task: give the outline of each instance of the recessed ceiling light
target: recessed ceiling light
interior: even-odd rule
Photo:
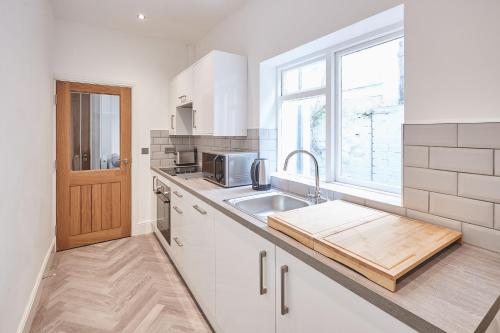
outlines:
[[[142,21],[146,19],[146,16],[144,14],[140,13],[137,15],[137,19]]]

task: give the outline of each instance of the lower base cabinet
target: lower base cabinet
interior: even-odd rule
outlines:
[[[343,332],[376,332],[393,333],[415,332],[411,328],[337,283],[278,247],[276,247],[276,333],[298,333],[311,332],[320,333]]]
[[[376,332],[393,333],[415,332],[411,328],[275,245],[218,211],[185,192],[179,195],[179,189],[172,185],[177,194],[172,196],[171,208],[172,238],[171,251],[172,257],[181,274],[217,333],[287,333]]]
[[[223,214],[217,212],[215,216],[216,272],[216,322],[215,329],[220,333],[271,333],[275,332],[275,316],[274,312],[275,302],[275,245],[264,239]]]

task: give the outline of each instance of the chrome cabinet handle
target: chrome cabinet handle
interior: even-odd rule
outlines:
[[[174,119],[175,115],[171,115],[171,128],[173,131],[174,127]]]
[[[282,267],[281,265],[281,315],[285,315],[286,314],[289,312],[289,308],[285,305],[285,273],[289,272],[288,271],[288,267],[287,265],[283,265]]]
[[[176,243],[179,247],[183,247],[182,241],[181,243],[178,238],[179,237],[175,237],[173,238]]]
[[[157,178],[157,176],[153,176],[152,181],[153,183],[153,187],[152,185],[153,189],[153,190],[156,194],[155,182]]]
[[[207,214],[207,211],[206,211],[198,206],[199,205],[195,205],[192,207],[200,213],[200,214],[205,215]]]
[[[173,207],[173,208],[177,213],[182,214],[183,214],[183,211],[176,206]]]
[[[192,127],[196,129],[197,128],[196,123],[196,110],[193,109],[192,112],[193,112],[192,119],[193,117],[192,123],[193,121]]]
[[[173,191],[173,192],[177,197],[181,198],[184,196],[182,194],[177,191]]]
[[[263,276],[263,260],[266,256],[267,254],[265,250],[261,250],[259,254],[259,281],[260,291],[260,295],[263,295],[267,293],[267,288],[264,287],[263,282],[264,277]]]

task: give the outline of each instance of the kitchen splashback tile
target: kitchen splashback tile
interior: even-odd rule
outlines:
[[[427,212],[429,209],[429,192],[405,187],[403,194],[404,206],[407,208],[412,209],[423,212]]]
[[[493,220],[494,208],[492,203],[454,196],[435,193],[430,193],[430,205],[429,212],[436,215],[482,226],[486,227],[493,228]]]
[[[458,195],[464,197],[500,203],[500,177],[493,176],[489,176],[470,174],[466,174],[460,173],[458,179]]]
[[[500,150],[495,150],[494,155],[495,153],[495,156],[494,161],[495,159],[494,166],[494,173],[496,176],[500,176]]]
[[[428,169],[409,167],[404,167],[404,186],[418,189],[456,195],[457,191],[457,175],[455,172],[441,171]]]
[[[407,145],[432,146],[436,146],[457,147],[457,124],[406,124],[404,127],[404,144]]]
[[[407,209],[407,217],[414,219],[420,220],[426,222],[459,231],[462,231],[462,222],[451,219],[445,218],[430,214],[410,209]]]
[[[500,252],[500,231],[483,227],[465,223],[462,225],[463,237],[464,242],[483,248],[496,252]]]
[[[495,229],[500,230],[500,204],[495,204],[494,217],[495,215],[494,227]]]
[[[431,147],[430,150],[430,154],[429,167],[433,169],[437,169],[453,171],[458,171],[472,173],[491,175],[493,174],[493,150],[489,149],[479,149],[457,148]]]
[[[428,168],[429,158],[429,148],[422,146],[404,146],[404,166],[420,167],[424,168]]]
[[[458,145],[461,147],[484,148],[493,148],[500,149],[500,123],[476,123],[474,124],[458,124]]]

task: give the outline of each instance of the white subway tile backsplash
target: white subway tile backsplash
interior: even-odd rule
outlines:
[[[433,169],[437,169],[453,171],[458,171],[490,175],[493,175],[493,150],[489,149],[479,149],[457,148],[434,147],[430,147],[430,152],[429,167]]]
[[[406,124],[404,127],[404,145],[435,146],[457,147],[457,124],[438,124],[420,125]]]
[[[458,177],[458,195],[464,197],[500,203],[500,177],[479,175],[471,174],[466,174],[460,173]]]
[[[406,214],[406,208],[399,206],[389,204],[377,201],[366,199],[365,202],[365,206],[380,210],[394,214],[405,216]]]
[[[420,167],[424,168],[428,168],[429,158],[429,148],[422,146],[404,146],[404,166]]]
[[[494,208],[492,203],[454,196],[435,193],[430,193],[430,203],[429,212],[436,215],[453,219],[486,227],[493,228],[493,214]]]
[[[457,174],[454,172],[443,171],[411,167],[404,167],[404,186],[424,190],[456,195],[457,191]]]
[[[494,173],[496,176],[500,176],[500,150],[495,150],[494,155],[495,155],[494,162]]]
[[[494,219],[494,228],[498,230],[500,230],[500,204],[495,204]]]
[[[463,238],[464,242],[486,249],[497,252],[500,252],[500,231],[470,224],[464,223],[462,226]]]
[[[451,229],[459,231],[462,231],[462,222],[446,218],[410,209],[407,209],[407,217],[414,219],[419,220]]]
[[[308,185],[302,183],[291,181],[289,181],[288,184],[288,191],[289,191],[300,196],[305,197],[308,193]]]
[[[338,192],[330,192],[333,193],[333,197],[330,198],[333,200],[342,200],[357,204],[361,205],[365,205],[365,199],[364,199],[360,197],[350,195]]]
[[[473,124],[458,124],[458,146],[461,147],[484,148],[500,148],[500,123],[475,123]]]
[[[403,195],[404,207],[415,210],[423,212],[427,212],[429,209],[429,192],[416,189],[408,188],[404,188]]]

